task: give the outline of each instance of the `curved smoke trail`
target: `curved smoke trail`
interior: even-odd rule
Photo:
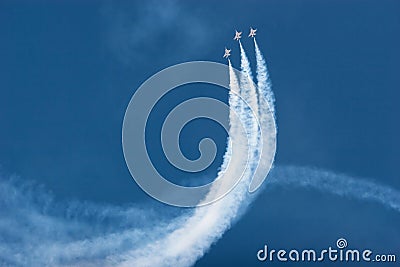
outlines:
[[[254,38],[256,57],[257,88],[257,92],[256,96],[258,116],[256,117],[259,119],[261,130],[257,136],[257,146],[262,148],[255,151],[260,158],[270,157],[274,157],[274,154],[264,152],[271,151],[276,151],[276,142],[271,142],[271,140],[276,140],[277,128],[275,120],[270,118],[267,114],[271,114],[274,119],[275,117],[274,96],[269,78],[269,76],[264,58]],[[249,187],[249,192],[255,192],[262,184],[266,178],[263,170],[269,169],[273,167],[268,164],[268,162],[273,162],[273,158],[270,161],[266,160],[259,161],[259,165],[253,176],[253,180]],[[251,77],[251,72],[248,62],[246,65],[247,58],[240,42],[241,53],[245,56],[241,59],[246,63],[241,65],[249,68],[245,73],[249,73],[247,77]]]
[[[171,232],[155,243],[149,244],[140,249],[135,249],[119,258],[112,260],[115,262],[122,262],[120,266],[189,266],[195,263],[197,259],[201,257],[213,243],[221,237],[226,230],[230,228],[232,222],[237,216],[242,208],[246,206],[252,200],[247,191],[256,166],[251,166],[258,162],[255,157],[259,154],[258,139],[259,131],[256,116],[252,114],[252,110],[257,112],[257,96],[256,89],[252,84],[252,76],[249,62],[241,44],[241,75],[239,83],[230,61],[229,62],[230,85],[229,104],[231,105],[229,138],[239,139],[238,144],[248,145],[250,150],[250,168],[246,169],[242,178],[236,186],[230,193],[220,200],[205,207],[199,207],[195,209],[192,215],[186,218],[184,223],[179,225],[177,229]],[[234,177],[236,170],[242,169],[241,162],[230,162],[232,159],[231,154],[230,141],[228,138],[228,145],[219,176],[223,173],[228,177]],[[237,124],[241,122],[235,120],[232,112],[238,112],[241,119],[245,126],[246,132],[239,132]],[[212,187],[209,194],[211,198],[215,192],[224,188]],[[231,92],[240,92],[240,95],[245,102],[241,102],[238,96]],[[229,170],[225,167],[229,163],[235,167]],[[244,146],[240,151],[248,151]],[[231,171],[231,173],[226,173],[226,171]]]
[[[246,198],[247,188],[250,182],[251,176],[251,169],[247,168],[241,180],[232,191],[219,201],[203,207],[196,208],[191,215],[185,218],[183,223],[179,224],[177,228],[155,242],[147,245],[139,249],[135,249],[121,256],[111,258],[113,262],[120,262],[120,266],[191,266],[200,258],[215,241],[219,239],[222,235],[230,226],[232,221],[237,215],[241,206],[247,203]],[[240,121],[235,120],[232,112],[240,112],[238,117],[245,117],[242,107],[237,96],[231,92],[238,92],[239,83],[238,82],[232,66],[229,61],[230,81],[230,87],[229,102],[233,107],[230,112],[231,126],[229,133],[230,138],[236,138],[238,144],[249,145],[250,149],[254,149],[257,146],[246,138],[246,133],[239,131],[238,124]],[[231,162],[232,159],[230,146],[232,142],[228,139],[228,143],[227,150],[224,156],[224,161],[218,176],[223,174],[227,177],[234,177],[238,170],[243,169],[243,161]],[[225,183],[219,186],[213,186],[207,197],[213,198],[214,194],[220,190],[224,190]],[[253,121],[246,119],[244,123],[247,129],[252,126]],[[226,168],[229,163],[234,167],[230,169]],[[239,159],[246,157],[247,152],[241,157],[235,157]],[[247,151],[246,146],[238,151]],[[247,96],[242,95],[245,101],[247,101]]]
[[[255,50],[257,65],[257,71],[256,69],[257,77],[257,86],[259,90],[259,107],[264,112],[271,112],[275,115],[275,106],[274,108],[275,99],[274,94],[272,90],[272,86],[268,71],[266,62],[260,50],[255,38],[254,39]],[[263,99],[267,99],[268,105],[263,104],[262,102],[260,103]]]
[[[86,266],[189,266],[194,264],[230,227],[254,197],[247,191],[253,173],[248,171],[236,187],[222,199],[210,205],[188,210],[183,214],[179,212],[160,214],[164,209],[150,210],[144,208],[105,206],[82,203],[74,203],[65,205],[53,203],[50,197],[42,192],[32,192],[6,180],[0,180],[0,266],[69,266],[73,265]],[[367,181],[324,171],[307,168],[285,167],[275,167],[266,185],[275,185],[309,187],[342,196],[377,202],[400,213],[400,193],[396,190]],[[266,120],[266,114],[273,111],[273,97],[266,70],[265,62],[255,42],[256,48],[258,91],[258,115],[262,126],[269,130],[274,122]],[[247,139],[246,133],[241,132],[232,114],[230,123],[229,138],[237,138],[245,144]],[[230,93],[229,102],[234,111],[245,117],[238,96]],[[249,145],[255,154],[259,151],[259,143],[266,137],[260,137],[257,130],[252,137]],[[219,174],[227,170],[226,166],[230,161],[232,140],[228,139],[227,151],[224,156],[224,163]],[[241,86],[229,61],[231,89]],[[243,51],[242,56],[242,73],[251,78],[250,67]],[[250,92],[243,92],[242,97],[251,103],[256,95],[251,87]],[[251,130],[254,122],[250,119],[247,125]],[[245,76],[241,75],[240,81],[246,84]],[[212,188],[211,195],[213,190],[221,190],[221,188]],[[172,221],[170,216],[176,216]],[[261,98],[262,93],[266,98]]]
[[[352,177],[347,175],[334,173],[327,171],[314,168],[306,167],[284,166],[286,167],[277,167],[271,172],[270,177],[266,182],[266,186],[272,186],[276,185],[298,187],[311,188],[320,191],[329,193],[340,196],[379,203],[387,208],[392,209],[397,212],[400,212],[400,192],[397,190],[387,186],[377,184],[377,183],[370,181]]]
[[[257,93],[253,82],[253,78],[251,69],[249,61],[241,43],[239,39],[240,54],[241,56],[241,63],[240,86],[239,91],[241,95],[248,105],[242,105],[242,109],[240,112],[245,118],[248,131],[248,135],[247,136],[249,140],[251,153],[250,156],[250,162],[253,163],[259,162],[258,147],[258,142],[260,134],[259,126],[257,117],[258,113]],[[256,165],[251,168],[255,169]]]

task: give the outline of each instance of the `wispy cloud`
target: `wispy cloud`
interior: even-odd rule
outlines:
[[[107,33],[109,46],[117,59],[126,64],[134,64],[153,61],[161,57],[165,59],[170,57],[174,54],[180,54],[180,58],[185,55],[193,55],[199,48],[204,46],[206,39],[206,35],[207,22],[198,16],[191,10],[184,6],[184,3],[180,3],[171,0],[163,1],[155,1],[153,0],[123,5],[111,2],[104,6],[102,12],[106,18],[108,29]]]

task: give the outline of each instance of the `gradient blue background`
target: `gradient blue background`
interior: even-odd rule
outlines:
[[[276,165],[312,166],[360,177],[367,177],[400,190],[400,178],[398,173],[400,144],[399,104],[400,92],[400,1],[293,1],[244,1],[180,1],[105,2],[51,1],[1,1],[0,6],[0,163],[2,172],[18,174],[24,179],[37,181],[53,192],[57,200],[75,199],[118,204],[152,201],[133,181],[124,162],[121,144],[121,127],[125,109],[136,88],[154,73],[170,65],[191,60],[208,60],[226,63],[222,58],[224,46],[232,48],[232,63],[239,68],[238,45],[232,39],[234,29],[243,30],[245,35],[251,25],[258,29],[257,40],[267,59],[277,101],[278,145]],[[312,191],[286,188],[265,189],[245,216],[198,262],[197,266],[225,266],[264,265],[256,261],[255,252],[266,244],[279,248],[328,247],[343,235],[354,246],[375,248],[381,252],[396,252],[400,258],[400,216],[376,204],[344,199]],[[191,85],[177,89],[162,100],[151,117],[150,142],[151,153],[159,169],[171,176],[171,180],[178,181],[189,176],[170,166],[162,155],[159,144],[159,131],[163,119],[171,108],[183,100],[196,96],[208,96],[227,101],[227,93],[224,89],[203,85]],[[181,138],[184,153],[190,158],[197,158],[197,141],[206,136],[213,137],[219,148],[217,160],[204,172],[191,177],[193,181],[215,176],[224,151],[226,134],[218,125],[209,121],[194,121],[183,130]],[[245,37],[243,43],[251,60],[254,60],[252,42]]]

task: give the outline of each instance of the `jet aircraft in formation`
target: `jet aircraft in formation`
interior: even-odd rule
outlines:
[[[250,32],[248,36],[248,37],[253,38],[255,38],[256,33],[257,29],[252,29],[254,28],[250,27]],[[235,35],[233,39],[239,41],[240,41],[242,33],[236,30],[235,31]],[[223,56],[223,58],[229,58],[231,50],[232,49],[229,49],[225,48],[225,52]]]

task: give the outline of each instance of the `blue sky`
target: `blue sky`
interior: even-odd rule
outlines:
[[[59,200],[77,199],[103,203],[125,204],[135,202],[152,201],[133,181],[126,167],[121,148],[121,129],[125,109],[136,88],[154,73],[170,65],[191,60],[207,60],[225,63],[222,57],[224,46],[232,47],[232,64],[239,66],[238,46],[232,39],[234,29],[247,31],[250,26],[258,28],[257,40],[267,59],[276,97],[278,136],[277,165],[313,166],[359,177],[366,177],[400,190],[398,167],[400,160],[399,88],[400,36],[400,1],[275,1],[184,1],[100,2],[4,1],[0,3],[0,118],[2,125],[0,133],[0,165],[3,173],[16,174],[25,180],[34,180],[43,185]],[[265,190],[248,213],[197,265],[204,266],[233,262],[254,263],[254,252],[267,241],[278,246],[304,246],[308,240],[322,246],[345,234],[358,246],[365,242],[386,249],[382,244],[376,245],[376,239],[392,245],[385,250],[398,250],[400,237],[400,216],[373,204],[350,201],[316,192],[283,188]],[[181,142],[184,153],[193,158],[197,156],[197,141],[206,136],[215,137],[219,149],[217,161],[194,178],[214,176],[222,159],[226,135],[220,127],[209,121],[197,121],[183,130]],[[212,86],[191,85],[185,90],[177,90],[161,102],[155,115],[151,139],[158,140],[157,130],[171,107],[187,98],[205,95],[227,101],[226,91]],[[187,175],[172,169],[161,155],[160,148],[153,145],[152,151],[162,170],[179,179]],[[242,42],[251,56],[253,47],[248,39]]]

